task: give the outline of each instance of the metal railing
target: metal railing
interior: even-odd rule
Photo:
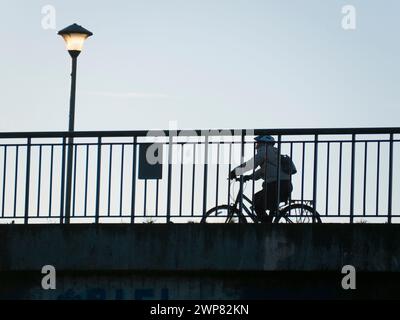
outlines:
[[[74,132],[0,133],[0,223],[97,223],[101,222],[120,223],[151,222],[198,222],[207,210],[219,204],[230,203],[232,194],[242,188],[250,198],[261,186],[261,182],[242,184],[231,184],[227,179],[229,172],[243,161],[252,157],[255,153],[254,136],[264,134],[274,135],[280,152],[291,156],[298,170],[297,174],[292,176],[293,191],[292,199],[311,200],[324,222],[400,222],[400,128],[347,128],[343,129],[282,129],[260,130],[209,130]],[[159,164],[153,166],[143,162],[143,153],[150,144],[156,147]],[[73,137],[73,159],[68,162],[68,137]],[[72,170],[67,170],[68,165],[72,165]]]

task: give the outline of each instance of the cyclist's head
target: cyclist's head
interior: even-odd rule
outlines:
[[[274,145],[275,144],[275,140],[272,136],[268,135],[261,135],[254,138],[257,143],[264,144]]]

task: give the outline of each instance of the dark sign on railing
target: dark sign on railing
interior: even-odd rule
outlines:
[[[147,143],[145,144],[140,144],[139,149],[139,179],[146,180],[158,179],[162,179],[162,159],[163,155],[162,148],[162,144],[156,144]]]

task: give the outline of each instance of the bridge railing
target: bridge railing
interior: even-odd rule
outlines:
[[[250,198],[261,188],[261,181],[251,182],[245,184],[228,182],[229,171],[255,155],[255,135],[265,134],[274,135],[280,153],[290,155],[299,171],[292,178],[293,190],[291,198],[311,201],[325,222],[400,222],[400,128],[348,128],[338,129],[205,130],[74,132],[0,133],[0,223],[108,223],[198,222],[206,211],[214,206],[230,203],[240,189]]]

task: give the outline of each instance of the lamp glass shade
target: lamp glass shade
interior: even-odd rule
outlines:
[[[68,51],[82,51],[84,42],[88,37],[88,35],[87,34],[77,33],[72,33],[68,34],[63,34],[62,37],[64,38],[66,45]]]

